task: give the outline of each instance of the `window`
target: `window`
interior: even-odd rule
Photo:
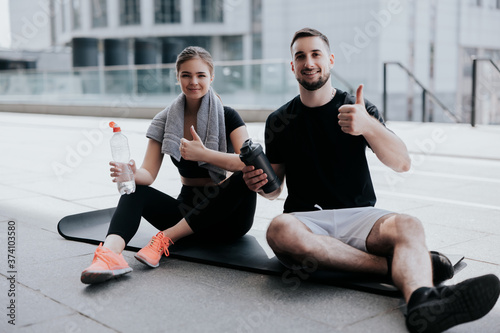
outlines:
[[[222,50],[222,60],[243,60],[243,40],[242,36],[222,36],[222,43],[223,47]]]
[[[183,36],[181,37],[165,37],[161,38],[162,42],[162,63],[175,63],[178,55],[184,48],[190,45],[194,45],[201,46],[211,53],[211,47],[212,37],[208,36]]]
[[[101,27],[106,27],[107,25],[107,1],[105,0],[92,0],[91,4],[92,6],[92,25],[94,28]]]
[[[262,59],[262,0],[252,0],[252,55],[252,59]]]
[[[180,0],[155,0],[155,24],[168,23],[180,23]]]
[[[223,0],[194,0],[194,23],[223,23]]]
[[[80,13],[81,4],[80,0],[72,0],[72,24],[73,30],[77,30],[81,28]]]
[[[261,24],[262,22],[262,0],[253,0],[251,6],[252,7],[251,9],[252,23],[257,24]]]
[[[120,25],[136,25],[140,24],[140,0],[120,0]]]

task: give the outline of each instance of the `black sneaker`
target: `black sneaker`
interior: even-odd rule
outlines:
[[[454,275],[454,268],[450,260],[443,254],[436,251],[430,251],[432,265],[433,273],[433,281],[434,285],[438,285],[446,280],[451,279]]]
[[[466,280],[456,285],[417,289],[412,296],[408,304],[408,313],[406,319],[406,325],[410,332],[415,333],[435,333],[444,331],[456,325],[475,320],[480,318],[487,314],[494,306],[500,294],[500,281],[497,276],[490,274]],[[420,291],[421,295],[414,295]]]

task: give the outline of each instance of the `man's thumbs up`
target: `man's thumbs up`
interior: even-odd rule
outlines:
[[[339,109],[339,113],[338,117],[340,126],[342,131],[348,134],[356,136],[361,135],[366,131],[369,126],[370,121],[372,120],[371,117],[366,110],[365,103],[363,95],[363,86],[362,84],[358,86],[356,93],[356,100],[355,104],[348,104],[342,105]]]
[[[365,104],[363,94],[363,89],[364,85],[362,84],[358,86],[356,93],[356,104],[364,105],[362,106],[365,107]]]

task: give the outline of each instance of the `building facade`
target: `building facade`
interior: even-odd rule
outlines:
[[[289,42],[294,31],[306,26],[314,27],[328,35],[336,61],[334,71],[347,80],[353,86],[364,83],[367,97],[378,105],[382,106],[383,74],[383,63],[396,61],[407,67],[426,88],[435,93],[442,102],[465,121],[469,121],[472,78],[472,57],[489,57],[498,63],[500,59],[500,25],[500,0],[364,0],[334,1],[264,0],[262,9],[263,35],[262,49],[264,58],[289,57]],[[390,94],[388,119],[412,119],[417,120],[421,118],[421,88],[416,85],[401,68],[392,65],[388,67],[387,87]],[[478,117],[485,123],[492,122],[499,123],[500,74],[489,64],[483,63],[478,74],[481,82],[477,100],[479,112]],[[429,112],[434,111],[434,120],[450,121],[440,108],[429,102]]]
[[[54,23],[56,31],[55,42],[59,45],[71,45],[78,48],[94,47],[98,54],[127,51],[128,55],[122,59],[117,59],[115,64],[111,58],[103,58],[104,65],[121,65],[125,63],[139,64],[156,63],[175,63],[176,55],[187,45],[197,45],[207,48],[216,60],[240,60],[253,58],[252,49],[256,43],[256,39],[260,38],[252,28],[252,10],[261,1],[225,0],[95,0],[88,1],[74,0],[70,1],[56,1]],[[77,59],[76,66],[94,65],[101,62],[97,56],[86,63],[85,59]]]
[[[306,26],[315,28],[328,35],[335,58],[334,83],[342,89],[352,89],[362,82],[365,86],[365,96],[382,107],[383,67],[384,62],[398,62],[410,72],[451,111],[465,122],[470,116],[472,73],[472,58],[479,57],[500,61],[500,0],[314,0],[306,2],[299,0],[40,0],[22,18],[11,20],[12,32],[19,47],[26,38],[26,31],[38,29],[40,43],[57,47],[72,47],[72,67],[85,67],[128,66],[173,63],[178,53],[187,45],[199,45],[209,50],[216,61],[239,61],[248,63],[257,59],[266,61],[276,59],[284,63],[283,71],[271,66],[234,73],[250,82],[242,85],[246,90],[251,86],[260,86],[262,91],[272,92],[296,86],[288,64],[290,60],[289,44],[294,31]],[[422,118],[422,89],[399,66],[387,65],[388,118],[417,120]],[[499,108],[500,75],[487,61],[479,64],[478,117],[484,123],[500,123]],[[443,121],[450,120],[437,104],[427,99],[428,119]],[[51,13],[49,23],[45,22],[43,13]],[[17,7],[24,1],[15,1]],[[30,42],[30,47],[40,46]]]

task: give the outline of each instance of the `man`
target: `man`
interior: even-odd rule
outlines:
[[[271,220],[267,233],[268,243],[283,264],[300,264],[311,258],[322,268],[390,275],[394,283],[401,291],[407,304],[406,325],[411,332],[440,332],[458,324],[478,319],[488,313],[497,301],[500,291],[500,280],[494,275],[487,275],[465,281],[453,286],[433,286],[433,266],[435,276],[446,264],[443,258],[431,258],[425,244],[424,230],[419,220],[408,215],[398,214],[373,207],[376,200],[365,155],[366,146],[370,147],[380,161],[397,172],[409,171],[411,162],[405,144],[392,132],[386,128],[375,106],[364,100],[362,84],[357,90],[355,98],[331,86],[330,71],[334,64],[327,37],[313,29],[306,28],[296,32],[291,44],[292,61],[291,68],[299,82],[300,94],[268,117],[266,124],[266,153],[274,170],[283,183],[286,174],[288,194],[284,207],[284,213]],[[277,198],[282,188],[266,195],[259,189],[267,183],[267,174],[250,166],[244,168],[244,179],[249,188],[270,199]],[[439,282],[451,276],[435,278]]]

